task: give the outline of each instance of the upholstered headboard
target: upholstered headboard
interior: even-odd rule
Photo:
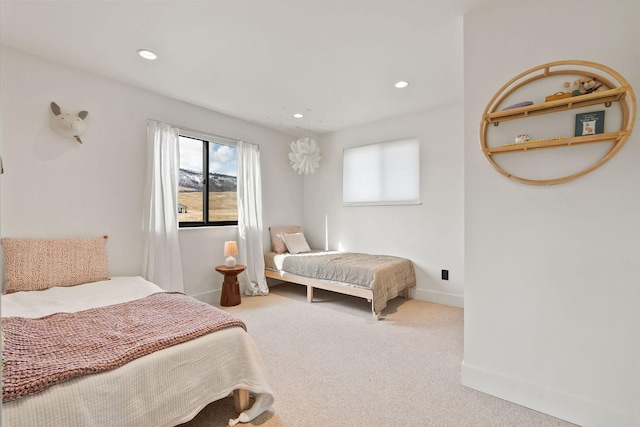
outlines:
[[[48,239],[1,238],[4,256],[7,281],[4,289],[5,293],[24,291],[42,290],[57,286],[69,286],[109,279],[108,264],[106,249],[107,235],[93,238]]]

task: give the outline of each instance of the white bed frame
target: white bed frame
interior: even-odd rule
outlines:
[[[373,296],[373,290],[354,286],[340,282],[312,278],[298,275],[282,271],[278,271],[269,269],[265,269],[265,273],[266,277],[274,279],[307,286],[307,300],[310,304],[313,299],[313,289],[316,288],[330,291],[338,293],[367,299],[371,304],[373,319],[380,320],[380,313],[375,312]],[[406,299],[410,299],[410,293],[409,286],[400,291],[400,296]]]

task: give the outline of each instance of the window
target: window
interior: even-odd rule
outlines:
[[[419,141],[416,137],[397,140],[377,143],[344,149],[343,158],[343,202],[344,206],[363,205],[420,204],[419,178],[420,176]]]
[[[209,136],[181,130],[179,138],[180,161],[178,201],[178,215],[180,227],[234,225],[238,224],[237,193],[237,149],[234,142],[217,137]]]

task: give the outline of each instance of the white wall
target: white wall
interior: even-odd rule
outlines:
[[[506,0],[465,16],[465,273],[465,330],[463,384],[584,426],[640,426],[640,329],[640,278],[640,167],[640,130],[639,125],[620,153],[599,169],[572,182],[550,187],[527,186],[508,179],[494,170],[479,150],[478,128],[482,112],[495,92],[512,77],[537,65],[565,59],[582,59],[607,65],[622,74],[638,92],[640,88],[639,48],[640,32],[640,3],[635,0],[604,1],[594,0],[548,0],[521,3]],[[545,155],[557,161],[571,161],[552,149]],[[543,96],[563,89],[552,87]]]
[[[417,276],[417,285],[414,298],[458,306],[463,306],[464,261],[463,192],[463,132],[462,103],[324,135],[318,139],[322,158],[320,167],[314,174],[305,177],[304,196],[304,229],[312,247],[324,248],[328,234],[328,249],[392,255],[410,258],[414,263]],[[342,207],[342,156],[343,148],[402,138],[416,135],[420,142],[420,185],[421,205],[393,206],[372,206]],[[449,269],[449,281],[441,280],[441,269]]]
[[[158,95],[2,46],[0,64],[2,124],[2,155],[5,167],[1,191],[1,229],[4,237],[84,237],[107,234],[110,271],[112,275],[141,275],[143,234],[142,229],[143,192],[146,156],[146,127],[148,118],[259,144],[261,152],[265,227],[279,221],[302,222],[302,180],[289,166],[287,154],[291,137],[241,120]],[[224,261],[222,251],[224,240],[237,239],[237,227],[182,230],[180,236],[185,282],[185,292],[207,301],[215,301],[223,277],[213,269]],[[49,106],[51,101],[57,102],[64,111],[74,113],[84,109],[89,112],[83,145],[54,133],[50,126],[51,112]],[[265,249],[270,244],[265,230]]]
[[[640,311],[636,308],[640,297],[640,225],[640,135],[638,128],[621,152],[601,168],[573,182],[545,188],[521,185],[498,174],[479,151],[478,124],[487,102],[506,80],[535,65],[562,59],[586,59],[609,65],[623,75],[640,91],[639,38],[640,3],[635,0],[545,0],[518,3],[506,0],[465,16],[465,103],[318,137],[323,158],[317,174],[301,178],[290,169],[287,159],[289,137],[242,121],[147,92],[5,48],[1,52],[2,155],[5,162],[0,199],[2,236],[59,237],[108,234],[111,274],[140,274],[142,240],[141,225],[146,119],[152,118],[260,144],[263,163],[264,226],[302,223],[313,246],[324,246],[327,223],[329,247],[405,256],[415,261],[418,278],[417,298],[461,305],[464,285],[465,325],[465,354],[463,384],[585,426],[640,425],[640,365]],[[422,202],[418,207],[341,207],[342,148],[417,134],[421,140]],[[187,293],[209,299],[222,282],[212,267],[222,261],[221,243],[237,233],[234,228],[181,231]],[[66,110],[89,110],[88,129],[83,146],[58,136],[49,128],[49,102],[55,100]],[[450,282],[440,281],[440,269],[450,269]]]

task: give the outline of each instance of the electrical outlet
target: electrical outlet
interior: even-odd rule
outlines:
[[[441,275],[442,280],[449,280],[449,271],[447,270],[442,270]]]

